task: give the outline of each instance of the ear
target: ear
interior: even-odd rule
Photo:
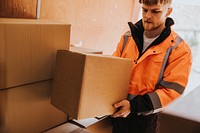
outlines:
[[[167,17],[171,14],[173,9],[171,8],[173,7],[169,7],[167,11],[166,17]]]

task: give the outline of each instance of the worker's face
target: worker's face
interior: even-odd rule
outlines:
[[[142,5],[142,15],[143,19],[142,19],[144,30],[148,31],[152,31],[157,29],[161,26],[164,26],[165,25],[165,21],[166,19],[170,14],[172,10],[171,8],[170,8],[166,5],[159,4],[155,5],[149,5],[151,6],[143,4]]]

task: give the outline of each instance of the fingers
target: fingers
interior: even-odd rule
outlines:
[[[131,111],[130,110],[130,104],[128,100],[123,100],[119,102],[114,104],[115,109],[116,108],[119,108],[119,111],[118,111],[111,116],[114,117],[114,118],[117,117],[127,117]]]
[[[122,100],[121,102],[115,103],[114,106],[116,108],[118,108],[122,106]]]
[[[122,107],[127,105],[125,104],[129,104],[129,101],[127,100],[123,100],[119,102],[114,104],[114,107],[117,108]]]

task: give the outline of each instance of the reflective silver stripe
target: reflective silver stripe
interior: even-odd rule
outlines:
[[[158,94],[155,92],[150,93],[148,94],[152,102],[154,109],[154,110],[142,112],[139,112],[136,114],[141,115],[148,115],[160,112],[162,108],[162,107]]]
[[[131,36],[131,31],[130,30],[126,32],[125,35],[126,36]]]
[[[182,94],[185,88],[186,87],[184,87],[177,83],[171,82],[169,82],[162,80],[160,83],[161,86],[165,88],[173,89],[174,90],[180,94]]]
[[[136,97],[136,95],[130,94],[128,94],[127,99],[130,100],[131,100]]]
[[[168,60],[168,58],[172,50],[172,46],[168,48],[163,61],[162,66],[158,79],[157,84],[155,86],[155,90],[159,88],[158,87],[160,83],[163,78],[164,71]]]
[[[172,47],[176,48],[178,45],[179,44],[184,40],[179,36],[178,35],[175,39],[176,41],[175,45]]]
[[[178,35],[175,39],[175,45],[173,45],[167,49],[165,56],[163,60],[163,61],[160,73],[158,79],[157,84],[156,84],[154,89],[156,89],[154,90],[158,89],[158,85],[159,86],[161,81],[163,78],[164,71],[167,64],[168,59],[170,54],[172,50],[176,48],[178,45],[179,44],[184,40],[179,36]]]
[[[159,96],[158,95],[156,92],[153,92],[148,94],[152,102],[154,109],[157,109],[162,107]]]
[[[121,57],[127,42],[129,36],[130,38],[131,34],[131,31],[127,31],[124,36],[124,41],[122,47],[121,53],[120,57]]]

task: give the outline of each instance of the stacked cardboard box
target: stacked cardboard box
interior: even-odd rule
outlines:
[[[56,65],[54,78],[54,82],[52,92],[52,104],[56,107],[72,117],[76,119],[81,119],[90,118],[98,116],[109,115],[116,111],[112,105],[117,102],[123,99],[126,99],[127,95],[128,87],[132,65],[132,61],[128,59],[119,58],[111,56],[75,52],[71,52],[66,50],[58,50],[56,60]]]
[[[50,95],[52,83],[52,79],[48,81],[35,83],[36,84],[31,84],[13,88],[11,89],[5,89],[0,91],[0,109],[1,109],[0,113],[1,125],[0,132],[3,133],[38,133],[46,130],[56,126],[62,123],[66,122],[66,115],[54,107],[50,104]]]
[[[69,49],[70,33],[70,25],[52,21],[35,20],[23,19],[0,19],[0,122],[0,132],[5,133],[17,133],[15,132],[24,133],[32,133],[41,132],[48,129],[67,121],[66,115],[62,112],[57,109],[50,104],[50,94],[52,86],[53,71],[54,69],[56,53],[57,49]]]
[[[199,98],[200,91],[200,87],[198,87],[186,95],[181,97],[171,104],[165,108],[160,117],[160,133],[200,133],[200,107],[199,109],[200,101],[200,96]]]
[[[44,80],[52,79],[55,61],[56,49],[69,49],[70,29],[70,25],[50,21],[36,20],[4,19],[0,19],[0,89],[3,89],[12,87]]]

